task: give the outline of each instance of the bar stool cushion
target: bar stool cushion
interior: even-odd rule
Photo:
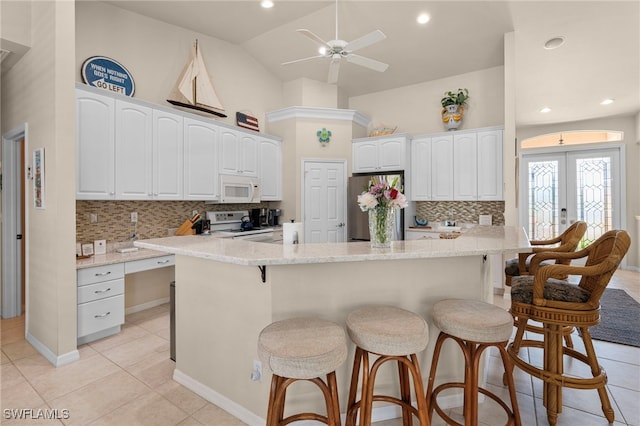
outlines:
[[[513,331],[513,318],[509,312],[497,306],[477,300],[457,299],[447,299],[438,302],[433,306],[431,315],[434,325],[443,332],[452,336],[465,340],[481,343],[491,343],[508,341]]]
[[[519,258],[513,258],[509,259],[505,262],[505,274],[515,277],[521,275],[519,264]],[[550,265],[554,263],[553,261],[542,261],[539,266],[541,267],[546,265]],[[529,272],[530,259],[527,259],[526,264],[526,271]]]
[[[357,346],[369,352],[380,354],[395,356],[415,354],[425,349],[428,342],[428,327],[424,318],[412,312],[392,306],[368,306],[353,311],[348,315],[346,323],[348,332],[351,339]]]
[[[264,328],[258,337],[258,354],[260,359],[275,374],[282,377],[298,379],[311,379],[323,376],[336,370],[346,359],[347,354],[346,337],[344,330],[341,326],[333,322],[315,318],[292,318],[272,323]]]
[[[585,289],[577,285],[560,280],[551,278],[546,281],[543,291],[543,297],[550,300],[568,302],[585,303],[590,297],[591,293]],[[525,276],[513,277],[512,282],[511,295],[512,301],[527,304],[533,304],[533,286],[534,276]]]

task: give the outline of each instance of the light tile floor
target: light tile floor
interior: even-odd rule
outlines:
[[[172,380],[174,363],[169,359],[169,319],[168,304],[127,316],[121,333],[80,347],[80,361],[55,369],[24,340],[24,317],[1,321],[1,386],[0,390],[1,424],[127,425],[213,425],[220,426],[245,424]],[[594,341],[601,364],[606,368],[609,378],[608,389],[616,415],[615,425],[640,425],[640,348]],[[600,410],[600,404],[596,391],[567,389],[563,393],[563,410],[559,417],[557,426],[596,426],[608,424]],[[515,374],[519,405],[524,426],[547,425],[546,412],[541,401],[542,383],[516,369]],[[16,420],[8,418],[6,410],[17,408],[69,410],[70,418],[61,420]],[[619,270],[613,278],[610,287],[623,288],[640,302],[640,273]],[[502,368],[497,357],[493,353],[489,359],[490,365],[488,387],[508,400],[502,381]],[[500,408],[491,401],[481,406],[481,425],[492,426],[503,424],[505,417]],[[376,423],[376,426],[394,426],[402,424],[398,419]],[[461,409],[449,410],[450,415],[462,422]],[[495,304],[507,307],[509,302],[497,296]],[[434,418],[433,425],[444,425],[442,421]]]

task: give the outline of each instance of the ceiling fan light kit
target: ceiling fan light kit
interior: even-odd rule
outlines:
[[[385,39],[386,35],[381,30],[376,30],[350,42],[340,39],[338,35],[338,5],[336,0],[336,34],[334,40],[326,41],[308,29],[298,29],[297,32],[307,37],[319,46],[319,55],[299,59],[282,63],[282,65],[288,65],[318,58],[327,58],[331,60],[327,80],[329,84],[335,84],[338,80],[340,65],[343,57],[349,62],[379,72],[383,72],[388,68],[388,64],[366,57],[352,53],[355,51],[369,46]]]

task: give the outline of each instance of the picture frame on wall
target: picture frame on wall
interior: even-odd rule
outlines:
[[[33,151],[33,174],[34,208],[39,209],[45,209],[45,165],[44,148],[38,148]]]

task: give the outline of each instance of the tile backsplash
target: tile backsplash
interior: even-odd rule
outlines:
[[[450,219],[449,214],[450,210],[453,212],[454,218],[458,223],[478,223],[479,215],[492,215],[492,225],[505,225],[504,214],[505,205],[504,201],[447,201],[445,202],[427,201],[416,202],[416,214],[419,219],[427,219],[431,223],[444,221]],[[413,225],[413,218],[407,218],[408,224]]]
[[[187,219],[191,218],[193,210],[198,211],[202,216],[207,211],[234,210],[250,210],[254,208],[270,207],[269,203],[251,204],[206,204],[202,201],[94,201],[76,200],[76,241],[80,243],[91,243],[96,240],[106,240],[108,250],[119,243],[129,242],[134,232],[141,239],[167,237],[169,229],[177,228]],[[136,212],[138,216],[138,223],[131,223],[131,212]],[[96,215],[97,221],[92,223],[92,215]]]

